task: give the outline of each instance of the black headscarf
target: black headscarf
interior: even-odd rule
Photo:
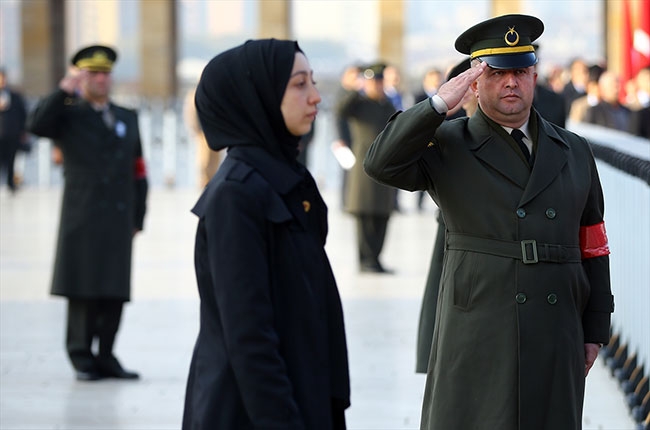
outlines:
[[[213,58],[204,69],[196,91],[195,100],[198,116],[209,146],[213,150],[247,145],[262,147],[277,157],[282,157],[291,161],[297,157],[300,137],[292,135],[287,129],[280,108],[293,66],[296,52],[302,52],[296,41],[263,39],[248,41],[244,44],[226,51]]]

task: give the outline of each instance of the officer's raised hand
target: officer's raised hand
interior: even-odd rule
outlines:
[[[437,94],[446,104],[449,110],[453,110],[462,100],[471,84],[481,75],[488,66],[486,62],[482,62],[444,83],[439,89]]]

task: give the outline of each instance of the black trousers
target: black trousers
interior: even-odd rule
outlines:
[[[124,300],[116,299],[70,299],[68,302],[66,345],[67,352],[74,369],[80,371],[91,371],[96,369],[99,361],[109,361],[113,357],[112,352],[117,332],[120,324]],[[93,342],[96,338],[98,346],[96,355],[92,350]]]
[[[6,182],[8,186],[11,190],[15,190],[14,175],[14,168],[15,158],[17,151],[17,145],[14,144],[14,142],[4,140],[0,142],[0,172],[6,176]]]
[[[379,256],[383,247],[386,234],[389,216],[385,215],[357,215],[357,237],[359,257],[359,263],[363,266],[374,266],[379,264]]]

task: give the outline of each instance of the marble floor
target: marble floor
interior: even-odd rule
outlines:
[[[164,430],[180,428],[186,377],[194,340],[198,329],[198,302],[193,269],[193,242],[196,220],[189,210],[199,193],[195,189],[152,188],[150,195],[146,231],[134,239],[133,301],[126,306],[116,351],[126,367],[141,371],[141,380],[133,382],[107,380],[94,383],[82,383],[75,380],[63,348],[65,301],[48,295],[61,194],[59,188],[25,188],[13,196],[0,189],[0,430],[42,429],[85,430]],[[406,193],[401,196],[403,211],[391,218],[383,259],[386,266],[397,270],[392,276],[359,274],[356,267],[353,220],[338,209],[338,193],[324,194],[330,206],[330,232],[327,248],[343,299],[351,368],[352,407],[346,413],[349,430],[418,429],[425,376],[413,373],[416,330],[424,282],[437,226],[432,205],[422,212],[415,211],[414,196]],[[600,362],[588,377],[583,429],[634,430],[621,393]]]

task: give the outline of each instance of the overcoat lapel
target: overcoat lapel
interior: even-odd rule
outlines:
[[[468,128],[472,136],[470,146],[476,157],[496,170],[523,190],[528,182],[530,175],[530,169],[513,149],[507,141],[495,132],[485,120],[478,112],[469,119]]]
[[[538,115],[539,130],[543,128],[544,132],[538,134],[538,141],[535,162],[530,179],[520,202],[520,207],[527,203],[535,197],[549,185],[559,173],[567,162],[567,154],[568,144],[557,134],[556,130]]]

